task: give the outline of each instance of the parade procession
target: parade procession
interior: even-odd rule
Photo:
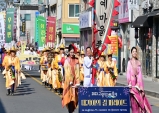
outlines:
[[[113,113],[159,113],[159,91],[158,87],[159,69],[158,59],[159,53],[158,41],[159,31],[158,12],[159,14],[159,3],[152,0],[66,0],[2,0],[0,3],[0,68],[0,113]]]

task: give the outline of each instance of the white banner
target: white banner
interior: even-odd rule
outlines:
[[[5,27],[4,18],[3,14],[0,14],[0,46],[3,46],[5,43],[5,34],[4,36],[5,32]]]

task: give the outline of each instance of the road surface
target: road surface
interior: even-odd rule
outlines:
[[[4,80],[1,74],[0,75],[0,113],[67,113],[67,109],[61,107],[61,97],[54,93],[50,91],[42,85],[40,80],[39,78],[40,76],[38,71],[28,71],[24,73],[27,75],[27,79],[22,81],[22,85],[18,88],[16,94],[15,92],[15,96],[6,96],[5,82],[5,78]],[[152,97],[148,97],[149,100],[152,106],[153,112],[154,113],[159,113],[159,99],[154,98]],[[78,113],[78,109],[74,112],[77,113]]]

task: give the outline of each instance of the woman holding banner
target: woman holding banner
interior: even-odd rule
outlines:
[[[74,50],[75,48],[71,45],[70,44],[68,49],[69,51],[69,56],[65,61],[64,66],[65,74],[65,78],[63,91],[62,104],[63,107],[66,106],[68,110],[69,113],[73,113],[76,108],[78,104],[78,96],[76,86],[77,88],[80,84],[78,83],[80,82],[79,79],[79,64],[77,64],[74,54]],[[76,87],[73,87],[74,86]]]
[[[143,78],[141,70],[141,65],[138,59],[137,58],[137,49],[136,47],[132,47],[131,51],[132,57],[132,59],[128,61],[127,74],[127,79],[128,85],[130,88],[130,99],[131,103],[132,113],[152,113],[152,110],[150,105],[145,95],[144,91]]]

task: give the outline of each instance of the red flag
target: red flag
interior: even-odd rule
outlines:
[[[115,16],[119,14],[119,12],[114,9],[113,12],[112,16]]]
[[[95,3],[95,2],[96,1],[92,0],[88,3],[91,7],[94,7]]]
[[[114,8],[118,7],[120,4],[118,1],[119,0],[114,0]]]
[[[95,28],[97,27],[93,28],[94,34],[95,34],[99,31]]]
[[[95,67],[93,67],[92,70],[92,84],[95,84],[95,80],[97,71]],[[98,59],[94,59],[93,64],[91,65],[96,65],[97,61],[98,61]]]

